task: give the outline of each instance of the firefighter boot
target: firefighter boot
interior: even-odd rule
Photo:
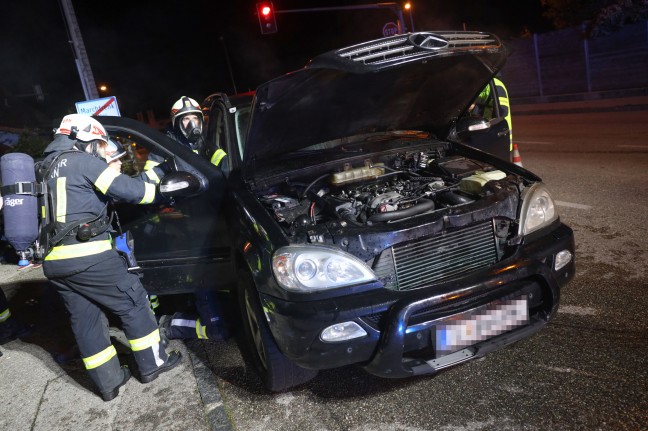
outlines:
[[[10,318],[3,323],[0,323],[0,344],[4,344],[15,339],[29,336],[33,331],[33,327],[30,325],[25,325],[21,323],[13,318]]]
[[[154,380],[161,374],[165,372],[170,370],[180,363],[181,358],[181,354],[178,350],[174,350],[168,354],[167,360],[153,372],[146,374],[142,374],[140,377],[140,381],[143,383],[148,383]]]
[[[131,377],[131,373],[128,366],[120,366],[123,373],[123,378],[121,382],[113,390],[106,392],[101,392],[102,399],[106,402],[113,400],[119,393],[119,388],[125,385]]]

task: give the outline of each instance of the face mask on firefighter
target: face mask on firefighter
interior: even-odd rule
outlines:
[[[184,136],[190,141],[194,141],[198,139],[202,132],[202,121],[197,115],[189,114],[182,117],[181,121],[181,125],[180,129]]]

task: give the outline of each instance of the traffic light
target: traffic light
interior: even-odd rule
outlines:
[[[267,34],[276,33],[278,30],[276,21],[275,16],[275,12],[274,7],[272,2],[262,2],[256,4],[257,13],[262,34]]]

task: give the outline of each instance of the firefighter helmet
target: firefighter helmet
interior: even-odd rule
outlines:
[[[180,136],[179,132],[191,143],[197,142],[202,132],[203,114],[199,104],[192,97],[183,96],[175,102],[171,108],[171,124],[175,132],[176,136]],[[185,124],[182,120],[185,116],[194,115],[197,117],[197,121],[193,121],[193,119]]]
[[[184,96],[180,97],[173,105],[171,109],[171,116],[172,126],[175,128],[181,117],[185,115],[190,113],[194,114],[198,116],[202,124],[203,118],[203,114],[200,106],[194,99]]]
[[[108,135],[104,127],[94,118],[87,115],[77,114],[70,114],[63,117],[63,118],[59,127],[54,133],[57,134],[67,135],[71,139],[87,143],[97,140],[101,141],[106,144],[108,143]]]

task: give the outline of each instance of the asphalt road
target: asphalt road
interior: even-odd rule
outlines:
[[[197,342],[188,346],[205,359],[216,376],[229,418],[237,430],[290,430],[411,431],[434,430],[648,430],[648,137],[648,111],[524,116],[514,117],[514,141],[519,144],[524,166],[542,177],[558,202],[561,218],[574,229],[577,243],[577,276],[563,291],[561,308],[556,319],[537,335],[477,361],[450,369],[436,376],[397,380],[378,379],[355,367],[320,372],[315,380],[288,393],[266,394],[254,373],[246,367],[235,341],[217,345]]]

